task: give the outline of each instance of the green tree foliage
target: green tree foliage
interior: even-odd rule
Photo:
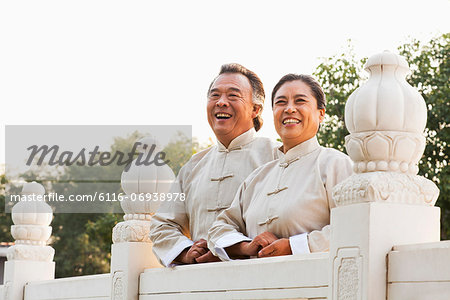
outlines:
[[[444,34],[425,43],[413,40],[399,47],[399,54],[405,57],[409,64],[412,72],[407,78],[408,82],[420,92],[426,101],[428,110],[428,118],[426,132],[427,144],[424,155],[419,163],[419,174],[432,180],[439,186],[440,194],[437,205],[441,207],[441,239],[450,239],[450,205],[448,155],[449,131],[449,77],[450,73],[449,52],[450,48],[449,44],[450,34]],[[367,79],[366,73],[362,71],[366,58],[356,59],[351,46],[343,53],[323,60],[314,73],[324,89],[327,99],[327,117],[318,134],[318,138],[321,144],[344,151],[345,137],[348,133],[345,127],[344,120],[345,103],[352,92]]]
[[[105,273],[109,272],[111,236],[112,230],[116,223],[122,220],[122,214],[114,214],[56,214],[52,223],[53,230],[52,241],[52,245],[55,249],[56,277],[63,277]]]
[[[120,211],[119,202],[111,202],[110,213],[55,213],[53,223],[52,245],[55,249],[56,277],[63,277],[105,273],[109,272],[111,246],[112,240],[112,228],[123,219],[123,213],[113,213],[113,211]],[[117,195],[121,192],[120,179],[124,166],[113,163],[107,166],[80,166],[74,165],[66,167],[54,183],[47,187],[47,192],[51,191],[66,195],[92,195],[96,192],[113,193]],[[129,153],[134,143],[144,135],[136,131],[126,137],[116,137],[109,150],[112,154],[120,151],[124,153]]]
[[[427,104],[428,112],[427,127],[426,131],[427,145],[424,154],[419,164],[420,169],[419,174],[424,176],[434,181],[438,186],[440,190],[440,195],[437,204],[441,209],[441,233],[442,239],[450,239],[450,185],[449,181],[450,171],[448,164],[449,160],[448,145],[450,138],[450,119],[449,100],[450,90],[449,86],[450,68],[450,61],[449,57],[450,53],[450,34],[448,33],[433,39],[426,43],[414,40],[399,47],[399,53],[406,58],[410,65],[412,72],[407,79],[410,84],[417,88],[424,98]]]
[[[163,150],[166,155],[166,160],[169,160],[168,164],[171,168],[175,175],[177,175],[182,166],[189,160],[192,155],[194,150],[193,145],[195,145],[190,138],[184,135],[183,133],[179,132],[176,137],[171,140],[165,147]]]
[[[327,102],[326,116],[318,133],[318,139],[320,144],[327,147],[332,147],[345,152],[345,141],[344,139],[348,132],[345,126],[344,119],[345,104],[350,94],[357,88],[368,78],[364,76],[363,66],[367,58],[360,59],[356,59],[353,49],[349,43],[348,48],[341,54],[333,56],[329,58],[324,58],[321,64],[320,63],[313,74],[325,91]]]
[[[6,199],[5,194],[5,186],[7,182],[4,174],[1,174],[0,177],[0,242],[13,242],[14,240],[11,235],[10,232],[10,226],[12,225],[11,214],[9,214],[5,213],[5,203]]]

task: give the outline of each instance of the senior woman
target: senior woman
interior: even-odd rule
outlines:
[[[322,147],[317,141],[316,134],[325,114],[325,98],[322,88],[312,76],[289,74],[281,78],[272,91],[272,104],[275,127],[283,143],[281,150],[285,155],[279,159],[263,165],[250,174],[240,187],[230,207],[220,214],[208,232],[208,248],[223,260],[254,256],[263,257],[325,251],[329,249],[330,211],[335,205],[332,199],[332,190],[335,185],[352,174],[352,162],[348,156],[334,149]]]

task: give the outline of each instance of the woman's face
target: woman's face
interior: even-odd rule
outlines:
[[[320,123],[323,119],[325,114],[325,109],[318,109],[316,100],[309,86],[300,80],[296,80],[284,83],[276,93],[274,99],[273,112],[275,128],[283,143],[284,152],[309,139],[316,135]]]

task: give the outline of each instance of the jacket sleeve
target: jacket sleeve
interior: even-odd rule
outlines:
[[[332,192],[334,187],[339,183],[353,174],[353,163],[348,156],[333,149],[332,156],[321,160],[320,165],[320,169],[326,192],[328,202],[330,210],[336,206],[334,201],[332,198]],[[320,230],[315,230],[309,233],[307,237],[310,252],[320,252],[329,251],[329,246],[331,227],[330,225],[326,225]]]
[[[160,206],[157,212],[152,218],[150,224],[150,238],[153,243],[153,251],[161,263],[165,266],[169,266],[178,255],[185,249],[189,247],[193,244],[192,240],[188,238],[189,234],[189,219],[186,212],[185,205],[185,201],[181,200],[180,196],[183,191],[183,177],[185,177],[186,168],[182,169],[176,180],[171,187],[171,193],[180,193],[175,201],[163,201]]]
[[[243,241],[250,241],[252,240],[245,235],[246,230],[244,221],[242,217],[242,202],[245,195],[245,180],[239,188],[234,199],[229,208],[223,211],[217,216],[216,220],[213,224],[208,233],[208,246],[212,253],[217,256],[222,260],[230,260],[230,259],[224,248],[228,247]]]

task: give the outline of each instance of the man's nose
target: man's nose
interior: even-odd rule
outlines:
[[[225,107],[229,105],[225,95],[222,95],[216,103],[216,106],[221,107]]]

